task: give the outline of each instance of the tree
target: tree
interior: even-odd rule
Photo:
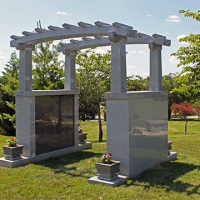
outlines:
[[[185,121],[185,130],[184,134],[187,134],[187,127],[188,121],[187,116],[192,115],[196,113],[196,111],[198,112],[199,111],[194,109],[191,104],[174,104],[176,103],[172,104],[171,109],[173,113],[178,114],[179,114],[184,117]]]
[[[15,52],[11,54],[10,60],[6,65],[3,72],[1,73],[3,74],[0,78],[0,132],[1,134],[10,135],[15,135],[15,91],[18,90],[19,84],[18,77],[19,79],[19,61],[17,57],[16,52]]]
[[[104,93],[110,91],[111,66],[111,56],[110,51],[104,54],[95,53],[95,51],[90,49],[83,52],[79,52],[79,53],[76,58],[76,63],[80,66],[77,70],[76,79],[77,77],[77,86],[80,90],[79,103],[79,110],[80,116],[83,116],[83,120],[85,115],[91,115],[95,116],[96,114],[98,115],[99,123],[99,142],[102,142],[103,138],[103,135],[101,119],[101,105],[105,106],[105,105]]]
[[[138,75],[133,75],[128,77],[127,78],[127,91],[144,91],[149,89],[149,82],[148,78],[144,78]]]
[[[186,42],[190,44],[187,46],[180,47],[178,51],[177,52],[172,54],[172,56],[176,56],[179,60],[180,61],[178,65],[177,64],[178,67],[182,66],[183,67],[179,77],[178,76],[177,80],[180,84],[181,85],[173,90],[179,92],[191,99],[199,98],[200,92],[200,34],[191,34],[188,36],[180,39],[179,41],[182,42]],[[197,11],[197,13],[191,12],[189,10],[185,11],[180,9],[179,13],[184,14],[185,17],[191,17],[197,21],[198,23],[200,20],[200,10]]]
[[[63,89],[64,87],[64,66],[63,61],[58,61],[59,54],[57,51],[57,46],[53,44],[53,42],[52,41],[48,41],[37,45],[36,49],[33,53],[33,62],[34,66],[33,73],[33,89],[42,90]]]
[[[168,120],[171,120],[171,107],[173,103],[179,104],[182,103],[187,100],[185,96],[182,94],[176,91],[172,91],[176,88],[179,87],[180,84],[176,81],[179,74],[177,73],[171,73],[167,75],[164,75],[162,78],[162,82],[163,90],[168,92]]]

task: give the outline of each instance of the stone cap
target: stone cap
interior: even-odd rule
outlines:
[[[147,98],[154,97],[158,97],[158,98],[162,97],[166,97],[168,96],[168,92],[164,91],[130,91],[132,92],[122,93],[105,93],[104,96],[106,100],[121,100],[136,99]]]
[[[62,89],[64,90],[41,90],[25,91],[16,91],[15,94],[17,96],[38,96],[53,95],[68,95],[73,94],[77,95],[81,93],[80,92],[79,90],[66,90]]]

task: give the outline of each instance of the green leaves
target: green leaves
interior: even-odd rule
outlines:
[[[62,89],[64,88],[64,63],[58,59],[59,54],[57,51],[57,46],[53,44],[52,40],[51,42],[47,42],[39,44],[35,50],[33,54],[33,62],[34,66],[33,73],[33,89],[40,90]]]
[[[197,11],[197,13],[191,12],[189,11],[191,10],[184,11],[186,10],[180,10],[179,12],[180,14],[184,14],[185,17],[191,17],[196,20],[199,21],[200,21],[200,10]]]
[[[79,105],[80,111],[80,116],[84,117],[85,113],[87,116],[92,118],[97,114],[99,107],[100,103],[105,105],[104,93],[110,91],[111,66],[111,56],[109,50],[106,54],[101,54],[95,53],[95,51],[91,49],[90,49],[83,52],[79,52],[79,53],[76,58],[76,62],[79,66],[76,71],[76,79],[77,87],[80,91]]]
[[[179,41],[182,42],[187,42],[189,46],[184,46],[179,48],[179,49],[176,53],[172,53],[171,56],[176,56],[179,61],[178,67],[182,66],[182,70],[177,80],[177,81],[182,84],[173,91],[179,92],[185,95],[189,98],[198,98],[200,94],[199,90],[200,88],[200,34],[191,34],[188,36],[180,39]],[[181,10],[178,12],[184,14],[185,17],[191,17],[196,20],[200,22],[200,10],[197,11],[197,13],[190,12],[189,10],[185,11]]]
[[[15,52],[11,54],[10,60],[6,65],[4,69],[3,76],[0,77],[0,133],[8,135],[14,135],[15,133],[15,117],[16,119],[15,112],[15,91],[18,90],[19,80],[18,82],[19,74],[19,61]]]

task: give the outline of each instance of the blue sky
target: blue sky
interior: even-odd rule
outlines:
[[[109,23],[118,22],[133,26],[134,29],[149,35],[156,33],[166,36],[172,41],[172,45],[169,47],[163,47],[162,53],[163,67],[163,74],[173,73],[181,70],[175,66],[178,64],[176,59],[170,56],[171,53],[177,51],[179,47],[188,44],[180,44],[178,38],[191,33],[199,33],[200,29],[199,23],[190,18],[186,18],[182,15],[180,15],[178,11],[182,9],[187,10],[189,9],[194,12],[200,9],[200,0],[103,0],[99,1],[93,0],[19,0],[0,0],[0,18],[1,22],[0,35],[0,71],[2,71],[11,54],[15,49],[10,47],[10,35],[22,35],[21,32],[25,30],[28,31],[33,31],[36,27],[37,20],[41,20],[43,28],[47,28],[48,25],[62,26],[63,23],[76,24],[80,21],[91,23],[98,21]],[[147,45],[127,45],[127,75],[134,75],[138,74],[145,77],[149,74],[149,50]],[[98,52],[103,52],[110,48],[101,48],[103,47],[97,49]]]

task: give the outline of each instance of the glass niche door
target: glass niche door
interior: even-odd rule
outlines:
[[[69,147],[74,146],[74,95],[51,95],[47,96],[35,96],[35,126],[36,148],[36,155],[51,152],[57,150],[63,149]]]

